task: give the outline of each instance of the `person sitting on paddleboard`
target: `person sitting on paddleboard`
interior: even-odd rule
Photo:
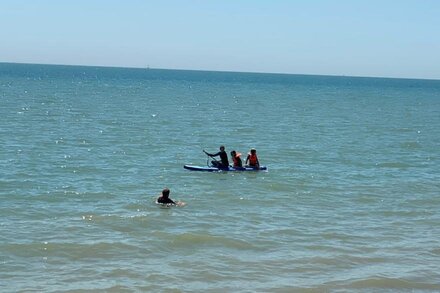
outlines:
[[[220,162],[215,160],[211,162],[214,167],[221,168],[227,168],[229,167],[229,163],[227,153],[225,152],[225,148],[222,144],[222,146],[220,146],[220,150],[219,152],[215,154],[211,154],[203,150],[204,153],[211,157],[221,156],[220,157],[221,161]]]
[[[246,159],[246,166],[249,167],[255,168],[259,168],[260,165],[259,162],[256,152],[256,149],[252,148]]]
[[[242,162],[241,157],[240,159],[241,154],[236,152],[234,149],[232,152],[231,150],[231,154],[230,152],[233,162],[233,167],[242,167]]]
[[[176,201],[176,202],[169,198],[170,191],[168,188],[164,188],[162,192],[161,196],[158,197],[156,201],[157,204],[171,205],[184,206],[185,204],[185,203],[180,201]]]

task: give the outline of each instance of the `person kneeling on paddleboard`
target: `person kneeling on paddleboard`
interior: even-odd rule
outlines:
[[[211,162],[214,167],[221,168],[227,168],[229,167],[229,163],[227,153],[225,152],[225,148],[222,144],[222,146],[220,146],[220,150],[219,152],[215,154],[211,154],[203,150],[204,153],[211,157],[221,156],[220,157],[221,161],[214,160]]]
[[[254,168],[259,168],[260,163],[259,162],[256,152],[256,149],[252,148],[246,159],[246,166]]]
[[[242,162],[241,157],[240,159],[241,154],[236,152],[234,149],[232,152],[231,150],[231,154],[230,152],[233,162],[233,167],[240,167],[241,169],[242,165]]]

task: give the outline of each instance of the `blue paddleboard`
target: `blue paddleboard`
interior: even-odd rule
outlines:
[[[219,168],[211,166],[202,166],[188,165],[184,165],[184,168],[191,171],[203,171],[210,172],[229,171],[254,171],[252,172],[259,171],[267,171],[267,167],[265,166],[260,166],[259,168],[245,167],[237,167]]]

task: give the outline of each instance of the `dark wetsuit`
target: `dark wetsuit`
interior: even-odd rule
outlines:
[[[165,198],[161,196],[157,198],[157,203],[164,204],[177,204],[174,201],[169,198]]]
[[[207,154],[212,157],[219,156],[220,156],[221,162],[220,162],[216,164],[214,163],[215,161],[212,163],[216,166],[214,167],[225,168],[229,167],[229,163],[227,153],[225,151],[221,151],[215,154]]]

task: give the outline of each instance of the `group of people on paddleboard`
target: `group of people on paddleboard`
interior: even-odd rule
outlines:
[[[226,168],[230,167],[229,163],[228,156],[223,145],[221,145],[218,153],[211,154],[203,150],[204,153],[212,158],[216,157],[220,157],[220,161],[214,159],[211,163],[214,167],[221,168]],[[175,201],[169,198],[170,190],[169,188],[164,188],[160,196],[156,199],[156,203],[167,206],[177,205],[178,206],[184,206],[186,203],[179,201]],[[256,149],[251,148],[246,159],[245,163],[245,167],[255,168],[259,168],[260,164],[257,156]],[[230,152],[230,153],[233,164],[232,167],[237,168],[242,168],[243,164],[240,156],[242,155],[234,150]]]
[[[218,156],[220,157],[220,161],[215,160],[215,159],[211,162],[214,167],[221,168],[227,168],[230,166],[227,154],[223,145],[219,147],[220,151],[214,154],[209,153],[204,150],[203,151],[205,154],[213,158]],[[245,163],[245,167],[258,168],[260,167],[260,164],[257,155],[256,149],[252,148],[248,154]],[[237,167],[242,168],[243,164],[240,156],[242,155],[234,150],[230,153],[233,164],[232,167],[237,168]]]

